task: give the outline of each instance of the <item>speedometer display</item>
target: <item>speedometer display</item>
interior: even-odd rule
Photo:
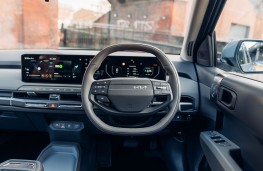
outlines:
[[[142,77],[160,79],[165,79],[165,72],[162,68],[157,58],[151,57],[114,57],[110,56],[106,59],[105,64],[105,68],[106,74],[110,77]]]

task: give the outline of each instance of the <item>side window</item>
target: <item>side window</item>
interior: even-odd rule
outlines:
[[[228,72],[235,72],[249,78],[258,80],[263,81],[263,15],[262,9],[263,3],[262,1],[240,0],[230,0],[232,1],[227,1],[223,11],[222,12],[216,27],[215,29],[217,42],[217,62],[216,66],[221,69]]]

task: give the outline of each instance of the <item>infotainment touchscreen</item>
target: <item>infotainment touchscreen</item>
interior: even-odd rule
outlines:
[[[87,67],[91,57],[87,56],[82,56],[60,55],[38,55],[26,54],[22,56],[22,81],[27,82],[40,82],[59,83],[78,84],[82,82],[82,78],[86,67]]]

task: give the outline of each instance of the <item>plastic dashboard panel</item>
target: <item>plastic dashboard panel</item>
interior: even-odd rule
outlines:
[[[34,83],[27,83],[21,81],[21,55],[26,54],[45,54],[68,55],[87,55],[92,56],[97,55],[98,51],[74,50],[17,50],[12,51],[0,51],[0,78],[1,82],[0,87],[0,91],[5,92],[10,92],[17,91],[23,86],[32,86],[61,87],[76,88],[80,89],[82,85],[76,84],[72,85],[72,84]],[[180,56],[172,55],[168,55],[168,57],[174,64],[177,69],[179,74],[182,87],[181,89],[182,93],[182,96],[189,97],[194,99],[195,110],[197,110],[199,105],[199,100],[197,78],[193,64],[191,62],[181,61]],[[153,55],[148,53],[130,52],[118,52],[110,55],[110,56],[123,57],[154,57]],[[52,113],[70,113],[65,111],[52,111]],[[7,106],[5,106],[5,110],[9,110]]]

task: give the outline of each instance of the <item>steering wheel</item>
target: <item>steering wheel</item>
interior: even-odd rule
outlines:
[[[179,108],[180,97],[181,95],[179,77],[176,69],[169,59],[166,56],[164,52],[157,48],[150,45],[133,43],[135,44],[118,44],[107,47],[99,52],[91,61],[86,69],[83,79],[82,86],[82,101],[84,109],[88,117],[95,127],[96,127],[103,132],[110,134],[132,136],[153,134],[162,130],[171,122]],[[163,81],[145,78],[114,78],[98,80],[94,80],[93,75],[99,68],[101,64],[109,54],[120,51],[128,51],[126,50],[142,51],[155,55],[160,62],[163,68],[165,69],[169,76],[169,81]],[[168,106],[168,112],[156,123],[150,126],[134,128],[124,127],[118,127],[110,125],[101,120],[95,113],[93,109],[93,104],[103,111],[116,116],[147,116],[152,115],[164,108]],[[156,106],[152,106],[153,98],[159,96],[166,97],[166,101],[161,104]]]

